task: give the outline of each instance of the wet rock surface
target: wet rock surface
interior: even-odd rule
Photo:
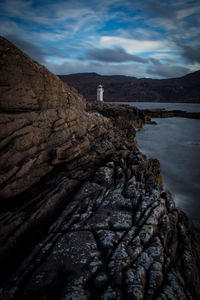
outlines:
[[[1,168],[0,213],[0,299],[6,300],[105,299],[200,299],[200,231],[199,225],[190,221],[184,213],[176,207],[170,194],[164,190],[159,162],[155,159],[147,160],[134,143],[135,127],[140,127],[145,120],[150,122],[150,118],[136,109],[125,106],[98,105],[88,106],[86,111],[84,99],[71,88],[56,83],[58,79],[44,68],[41,72],[46,74],[44,81],[40,82],[41,86],[50,77],[56,87],[53,91],[52,102],[41,92],[41,96],[44,102],[41,107],[38,94],[36,98],[37,107],[32,108],[20,94],[13,98],[13,94],[19,83],[14,77],[19,70],[23,69],[23,93],[26,93],[26,82],[29,78],[26,63],[31,67],[35,63],[4,39],[0,39],[2,46],[1,62],[5,80],[9,82],[10,90],[5,92],[5,84],[0,85],[2,106],[1,117],[1,146],[0,164]],[[14,60],[13,53],[23,57],[20,63],[11,67]],[[61,102],[55,100],[58,95],[57,88],[62,95]],[[32,86],[37,94],[36,86],[30,81],[28,89]],[[12,68],[12,74],[7,74]],[[10,65],[8,55],[11,56]]]

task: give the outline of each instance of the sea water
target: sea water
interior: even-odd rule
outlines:
[[[200,120],[174,117],[175,118],[157,118],[152,120],[157,121],[157,125],[144,125],[142,131],[138,130],[136,137],[139,148],[148,158],[156,158],[160,161],[165,187],[168,190],[172,193],[177,206],[181,207],[185,213],[193,219],[200,221]],[[190,112],[200,112],[200,104],[181,104],[177,103],[173,104],[169,103],[128,103],[139,108],[165,108],[168,110],[178,109]]]

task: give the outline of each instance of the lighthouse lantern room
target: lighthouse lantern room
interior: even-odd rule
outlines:
[[[102,85],[98,85],[97,90],[97,101],[99,101],[103,102],[103,94],[104,90]]]

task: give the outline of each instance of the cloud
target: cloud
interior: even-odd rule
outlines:
[[[121,31],[121,32],[123,36],[131,39],[140,40],[146,40],[151,41],[151,40],[155,41],[158,40],[162,40],[163,38],[162,34],[157,30],[153,30],[149,28],[148,29],[138,27],[140,28],[135,28],[133,32]]]
[[[42,49],[32,43],[26,41],[21,39],[16,36],[12,35],[8,35],[5,37],[20,49],[23,51],[32,58],[36,60],[40,63],[45,63],[45,57],[44,59],[45,54]]]
[[[132,62],[147,63],[147,60],[138,56],[127,53],[123,48],[117,47],[112,49],[108,48],[104,48],[100,49],[99,48],[91,49],[87,51],[87,58],[90,59],[105,62],[118,62],[116,63],[123,62]]]
[[[8,35],[13,35],[14,32],[14,35],[25,36],[26,36],[26,34],[23,28],[18,24],[14,21],[12,20],[6,19],[8,20],[4,20],[0,22],[0,31],[1,35],[5,36]],[[1,21],[1,17],[0,19]]]
[[[174,19],[176,18],[176,12],[173,10],[168,6],[167,6],[165,2],[157,1],[147,1],[147,2],[144,7],[145,7],[146,11],[151,14],[154,15],[161,17],[161,18]]]
[[[5,37],[20,49],[32,58],[39,62],[39,63],[43,64],[45,63],[47,58],[49,57],[60,58],[60,59],[65,58],[65,59],[70,57],[70,53],[73,52],[73,53],[77,51],[76,47],[72,45],[66,45],[62,48],[56,46],[56,44],[46,46],[43,45],[43,48],[38,46],[34,43],[30,42],[26,39],[19,38],[19,35],[6,34]],[[31,37],[35,37],[37,35],[33,33]],[[39,36],[40,38],[40,33]]]
[[[142,64],[126,63],[128,64],[118,64],[106,63],[108,64],[97,62],[80,61],[75,61],[69,60],[64,63],[59,65],[57,64],[49,63],[51,62],[46,63],[46,66],[49,70],[55,74],[63,75],[67,74],[80,73],[84,73],[93,72],[98,73],[104,75],[125,75],[130,76],[143,77],[144,72],[144,68]]]
[[[55,74],[64,75],[76,73],[87,73],[94,72],[103,75],[122,75],[131,76],[139,78],[149,77],[150,78],[161,78],[159,79],[167,78],[171,78],[180,77],[191,72],[191,69],[184,67],[167,63],[162,63],[156,59],[151,59],[151,64],[148,65],[144,64],[126,63],[128,64],[117,64],[107,63],[107,64],[99,62],[77,61],[73,61],[69,60],[64,62],[64,63],[59,65],[48,62],[46,66],[49,70]]]
[[[70,0],[66,1],[62,0],[55,1],[51,0],[41,1],[25,0],[2,0],[0,3],[0,15],[4,17],[11,18],[17,18],[26,23],[30,26],[38,26],[42,25],[50,28],[54,27],[54,30],[58,30],[65,29],[62,31],[68,32],[68,35],[81,31],[81,32],[89,30],[93,31],[100,26],[104,26],[108,20],[114,19],[119,16],[120,12],[115,12],[109,13],[109,8],[121,1],[116,0],[112,0],[100,2],[96,0],[91,1],[77,0],[76,1]]]
[[[200,5],[197,4],[196,1],[192,3],[192,1],[181,1],[179,4],[177,1],[173,3],[169,1],[167,3],[163,1],[164,2],[157,0],[151,0],[146,2],[145,1],[144,9],[147,14],[151,13],[150,14],[160,18],[168,19],[177,21],[180,20],[184,19],[192,15],[198,15],[198,14],[200,10]]]
[[[39,6],[36,2],[38,1],[27,0],[29,1],[21,0],[3,0],[0,4],[1,15],[4,17],[17,18],[31,26],[34,25],[33,24],[37,26],[41,25],[50,27],[54,26],[54,29],[63,28],[67,27],[70,33],[76,32],[93,23],[100,21],[100,19],[98,16],[98,12],[90,8],[90,5],[86,5],[83,1],[59,1],[59,0],[55,2],[50,0],[48,1],[40,1]]]
[[[195,5],[195,6],[188,8],[182,9],[177,12],[177,16],[175,16],[179,19],[183,19],[190,16],[195,14],[199,14],[200,10],[200,5]]]
[[[139,40],[121,37],[111,36],[102,36],[100,39],[100,44],[102,48],[105,47],[111,48],[118,47],[119,44],[121,48],[122,48],[128,53],[132,54],[141,53],[145,53],[154,51],[165,52],[170,51],[173,45],[170,45],[170,42],[162,40],[158,41],[152,40]]]
[[[179,26],[179,30],[177,30],[173,35],[175,40],[176,39],[178,40],[183,39],[189,39],[194,38],[192,39],[197,38],[198,40],[199,32],[199,27],[197,27],[193,25],[194,26],[189,26],[187,29],[183,26],[181,29]]]
[[[182,55],[186,60],[190,62],[195,63],[195,62],[200,63],[200,44],[192,45],[187,44],[183,44],[180,46],[182,50]]]
[[[149,75],[154,77],[156,75],[157,78],[172,78],[184,76],[186,74],[190,72],[190,69],[182,66],[177,65],[173,65],[169,63],[161,63],[160,60],[159,60],[152,58],[150,60],[152,64],[148,66],[147,71],[147,72]]]
[[[3,0],[5,1],[1,1],[0,7],[1,9],[1,13],[5,16],[15,17],[19,17],[23,16],[26,17],[26,14],[30,9],[32,2],[33,1],[15,0]]]
[[[200,35],[198,30],[200,25],[199,11],[200,13],[200,4],[197,4],[197,1],[190,0],[170,1],[166,1],[150,0],[152,1],[141,2],[144,8],[143,12],[145,17],[143,23],[148,25],[148,29],[153,27],[162,32],[166,39],[173,41],[179,38],[188,38]]]

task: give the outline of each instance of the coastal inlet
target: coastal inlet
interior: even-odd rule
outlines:
[[[166,188],[172,192],[176,205],[182,208],[193,219],[200,221],[200,203],[199,199],[200,191],[200,120],[172,117],[174,118],[158,118],[154,119],[158,126],[153,126],[145,124],[142,131],[137,131],[137,137],[136,137],[140,150],[149,157],[154,157],[158,158],[161,164],[162,172]],[[136,105],[145,109],[158,106],[167,108],[171,110],[179,108],[184,111],[195,112],[200,111],[200,104],[157,104],[141,103]]]

